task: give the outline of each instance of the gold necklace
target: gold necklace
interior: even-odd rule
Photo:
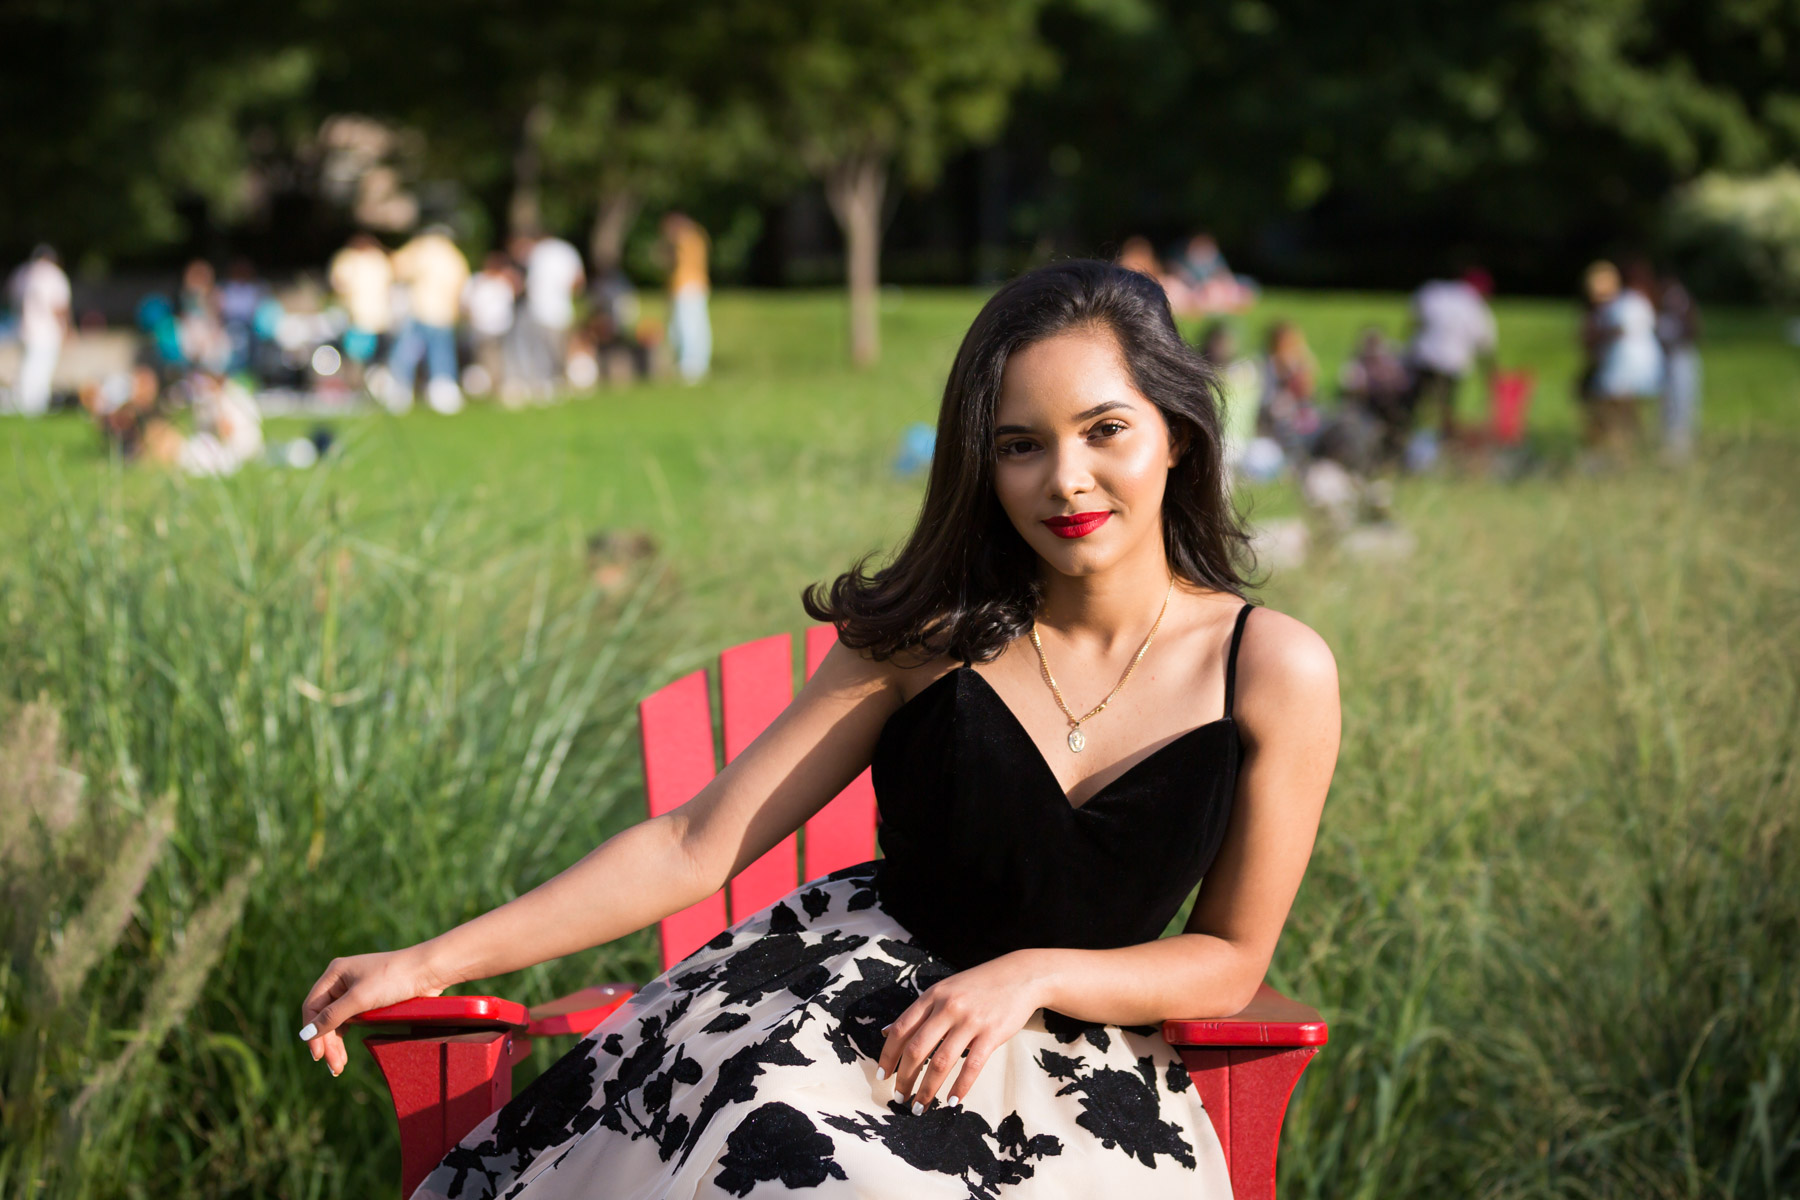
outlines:
[[[1164,616],[1173,590],[1174,581],[1172,577],[1162,607],[1148,635],[1116,685],[1099,704],[1079,718],[1071,712],[1050,670],[1034,619],[1029,636],[1039,658],[1042,675],[1070,726],[1067,742],[1072,753],[1081,753],[1085,746],[1085,737],[1080,728],[1081,724],[1100,714],[1128,681],[1150,646]]]

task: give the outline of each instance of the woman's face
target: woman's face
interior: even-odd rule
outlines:
[[[1005,369],[996,414],[994,442],[996,496],[1021,537],[1054,569],[1071,576],[1096,574],[1147,543],[1162,553],[1161,509],[1169,471],[1180,457],[1162,412],[1135,388],[1113,334],[1102,327],[1059,333],[1012,355]]]

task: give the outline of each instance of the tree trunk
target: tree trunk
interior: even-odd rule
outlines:
[[[596,278],[620,266],[625,237],[640,207],[640,199],[628,189],[601,192],[599,209],[590,234],[590,254]]]
[[[881,223],[888,164],[877,155],[853,156],[834,164],[825,175],[826,197],[845,239],[850,318],[850,349],[852,362],[859,366],[873,364],[879,356],[878,288]]]
[[[540,102],[532,106],[523,120],[513,162],[514,184],[508,207],[508,230],[511,235],[535,235],[542,232],[540,189],[541,164],[540,145],[551,115],[547,106]]]

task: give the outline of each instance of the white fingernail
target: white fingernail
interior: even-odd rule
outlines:
[[[924,1106],[922,1102],[915,1101],[912,1106],[911,1112],[916,1116],[922,1115],[924,1110]]]
[[[877,1081],[885,1080],[886,1076],[885,1068],[878,1066],[875,1074]]]
[[[315,1024],[309,1022],[298,1034],[299,1039],[303,1041],[308,1041],[317,1036],[318,1032]]]
[[[960,1107],[961,1103],[962,1103],[960,1097],[953,1095],[949,1097],[948,1104],[952,1107]]]

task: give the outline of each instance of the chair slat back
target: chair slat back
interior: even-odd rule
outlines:
[[[787,894],[798,884],[874,857],[876,806],[870,771],[866,770],[805,824],[803,878],[798,871],[800,848],[792,834],[731,880],[729,919],[724,889],[660,923],[662,969],[668,969],[721,932],[731,920],[741,920]],[[692,798],[716,775],[716,766],[706,672],[701,670],[670,683],[640,703],[640,728],[649,815],[658,817]],[[730,648],[720,656],[720,678],[724,752],[729,762],[758,737],[793,698],[792,638],[782,634]],[[805,638],[805,674],[809,679],[837,638],[829,625],[810,627]]]
[[[745,750],[790,703],[793,693],[793,668],[790,636],[783,633],[724,650],[720,660],[724,751],[727,763]],[[742,870],[729,884],[731,920],[738,921],[790,893],[798,882],[797,837],[791,834]]]
[[[641,743],[649,816],[660,816],[695,796],[716,774],[712,726],[706,674],[703,669],[674,681],[642,701],[639,707]],[[660,922],[662,963],[665,970],[711,939],[726,926],[726,903],[721,891]]]
[[[877,810],[871,770],[866,769],[806,824],[804,850],[805,861],[804,880],[816,879],[840,869],[870,860],[875,855]],[[817,624],[807,630],[805,640],[805,676],[810,679],[836,640],[835,628],[826,624]]]

